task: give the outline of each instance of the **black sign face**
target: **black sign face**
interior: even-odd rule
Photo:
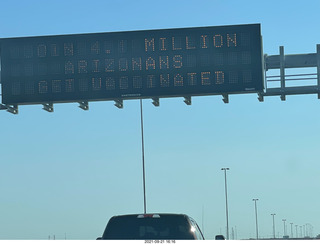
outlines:
[[[54,102],[64,102],[167,97],[188,96],[257,92],[263,90],[262,48],[260,28],[260,24],[244,25],[191,28],[158,30],[69,35],[15,38],[0,39],[1,59],[2,104],[32,104]]]

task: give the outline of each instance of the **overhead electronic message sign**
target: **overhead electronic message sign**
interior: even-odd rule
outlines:
[[[52,102],[93,101],[124,99],[172,97],[256,92],[263,91],[262,45],[260,28],[259,24],[190,28],[138,31],[50,36],[14,38],[0,39],[1,61],[2,104],[36,104]]]

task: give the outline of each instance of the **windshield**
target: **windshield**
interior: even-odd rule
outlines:
[[[181,216],[173,215],[163,215],[159,218],[137,218],[137,216],[121,216],[112,218],[109,222],[103,235],[103,239],[128,239],[130,240],[139,239],[195,239],[193,234],[191,231],[191,227],[186,217],[182,215]]]

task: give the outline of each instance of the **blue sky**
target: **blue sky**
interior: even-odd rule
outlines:
[[[209,240],[219,233],[225,234],[225,208],[223,167],[228,167],[229,227],[234,229],[239,239],[255,237],[254,198],[259,198],[258,207],[259,236],[272,237],[272,213],[276,213],[276,235],[283,236],[283,224],[282,219],[286,219],[288,234],[290,234],[290,223],[300,226],[311,225],[313,234],[320,234],[319,205],[319,143],[318,136],[320,120],[319,101],[316,95],[288,96],[286,101],[281,101],[279,97],[267,97],[262,103],[257,100],[257,94],[230,95],[230,104],[223,104],[221,96],[193,97],[192,106],[186,106],[181,98],[160,99],[160,107],[154,107],[149,99],[143,101],[144,113],[147,207],[147,212],[164,212],[185,213],[195,218]],[[124,102],[124,109],[118,109],[110,102],[91,102],[89,111],[83,111],[74,103],[55,105],[55,113],[44,112],[41,105],[20,106],[18,116],[1,110],[0,171],[0,239],[46,239],[50,236],[61,239],[94,239],[101,235],[108,220],[113,215],[143,212],[142,168],[139,100]],[[315,52],[316,44],[320,43],[319,20],[320,2],[316,0],[296,1],[211,0],[189,1],[145,1],[72,0],[40,1],[2,0],[0,12],[0,38],[85,33],[176,28],[261,23],[264,54],[278,54],[280,45],[284,46],[286,54]]]

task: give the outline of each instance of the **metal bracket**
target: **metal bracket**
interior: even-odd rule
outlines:
[[[264,96],[260,93],[258,93],[258,100],[259,102],[263,102],[264,100]]]
[[[185,96],[184,99],[184,103],[188,105],[191,105],[191,96]]]
[[[160,105],[159,98],[152,98],[153,101],[152,102],[153,105],[157,107]]]
[[[223,102],[227,104],[228,102],[229,104],[229,95],[227,94],[222,94],[223,98],[223,100],[222,98]]]
[[[0,104],[0,110],[6,110],[6,111],[11,113],[14,114],[18,114],[18,105],[8,106],[10,105]]]
[[[53,105],[53,103],[46,103],[48,104],[43,104],[42,103],[43,107],[42,109],[48,112],[54,112]]]
[[[79,108],[81,108],[81,109],[86,111],[89,110],[89,105],[87,101],[81,101],[83,102],[79,102]]]
[[[6,110],[7,108],[7,106],[3,104],[0,104],[0,110]]]
[[[115,104],[114,104],[117,108],[122,109],[123,107],[123,100],[122,99],[121,99],[114,100]]]

